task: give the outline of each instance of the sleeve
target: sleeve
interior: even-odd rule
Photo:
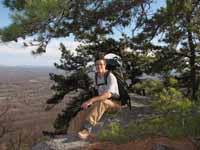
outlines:
[[[115,95],[119,96],[118,85],[116,77],[111,73],[108,75],[107,82],[107,90],[105,91],[110,92],[114,95]]]

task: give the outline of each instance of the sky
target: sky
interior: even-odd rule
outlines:
[[[49,44],[47,48],[47,52],[41,55],[37,55],[37,56],[31,54],[31,51],[35,49],[35,47],[24,47],[24,40],[19,38],[18,42],[12,41],[13,42],[8,42],[6,43],[0,42],[0,66],[49,66],[55,66],[53,65],[55,62],[59,63],[59,58],[60,60],[61,52],[57,49],[59,49],[59,45],[61,42],[65,44],[68,48],[74,50],[80,43],[76,41],[75,41],[70,37],[71,38],[66,38],[52,39]],[[3,28],[7,26],[12,23],[12,22],[9,15],[9,9],[4,7],[2,4],[2,0],[0,0],[0,28]]]
[[[52,66],[55,62],[59,63],[60,56],[61,54],[59,50],[58,51],[60,42],[64,43],[69,49],[74,50],[80,43],[76,41],[75,41],[70,37],[71,38],[66,38],[52,39],[49,44],[47,48],[47,52],[41,55],[35,56],[32,55],[31,52],[36,47],[24,47],[23,44],[24,40],[20,39],[16,42],[12,41],[13,42],[4,43],[0,42],[0,65],[9,66]],[[0,28],[3,28],[7,26],[12,23],[10,17],[9,9],[5,8],[2,4],[2,0],[0,0]],[[161,6],[165,6],[165,0],[159,0],[155,3],[154,8],[155,10]],[[117,31],[112,35],[116,37],[119,36],[119,31],[115,30]],[[125,33],[126,31],[128,29],[125,29]]]

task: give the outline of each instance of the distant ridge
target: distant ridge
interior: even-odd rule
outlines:
[[[64,71],[60,70],[57,69],[57,68],[49,66],[10,66],[0,65],[0,81],[3,82],[13,82],[19,79],[20,80],[25,80],[34,79],[38,77],[42,77],[49,78],[49,74],[52,73],[59,74],[63,74]]]
[[[46,65],[47,66],[43,65],[45,66],[41,65],[42,66],[29,65],[6,65],[0,64],[0,67],[13,67],[26,68],[56,68],[54,66],[50,66]]]

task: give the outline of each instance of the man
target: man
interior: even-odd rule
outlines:
[[[97,80],[96,78],[95,88],[96,86],[98,92],[98,96],[93,97],[82,104],[81,107],[84,111],[79,112],[75,118],[71,121],[68,130],[68,134],[73,133],[77,134],[78,132],[78,136],[82,139],[87,139],[91,134],[92,127],[94,127],[101,118],[105,111],[106,111],[111,108],[113,108],[117,109],[121,108],[120,104],[114,101],[113,97],[119,97],[119,91],[116,77],[110,72],[108,75],[108,71],[106,68],[106,63],[105,58],[101,57],[97,59],[96,58],[95,62],[97,74]],[[105,79],[107,83],[106,85],[105,83]]]

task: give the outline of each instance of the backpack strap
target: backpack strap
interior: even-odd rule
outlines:
[[[130,112],[131,111],[131,107],[132,108],[130,96],[128,98],[127,104],[129,108]]]
[[[107,79],[109,75],[111,72],[112,71],[108,70],[104,77],[104,83],[102,84],[97,84],[98,80],[97,82],[98,78],[98,74],[96,72],[95,75],[95,81],[97,86],[103,85],[107,85]],[[129,95],[125,95],[127,96],[125,97],[127,101],[127,103],[126,103],[131,111],[131,103],[130,96]],[[124,80],[121,78],[120,79],[114,74],[117,80],[118,84],[118,86],[121,86],[119,84],[124,85],[122,84],[126,84],[122,81]],[[118,98],[115,97],[114,99],[117,99],[115,100],[119,99],[120,101],[120,97]],[[128,90],[126,88],[123,90]]]
[[[95,74],[95,82],[97,86],[97,79],[98,75],[96,71]]]
[[[97,86],[103,85],[107,85],[107,80],[108,76],[110,73],[110,71],[107,71],[104,77],[104,83],[100,84],[98,84],[98,73],[96,71],[95,76],[95,82]]]
[[[105,78],[104,77],[105,81],[105,82],[107,86],[107,80],[109,75],[111,71],[109,69],[106,73]]]

